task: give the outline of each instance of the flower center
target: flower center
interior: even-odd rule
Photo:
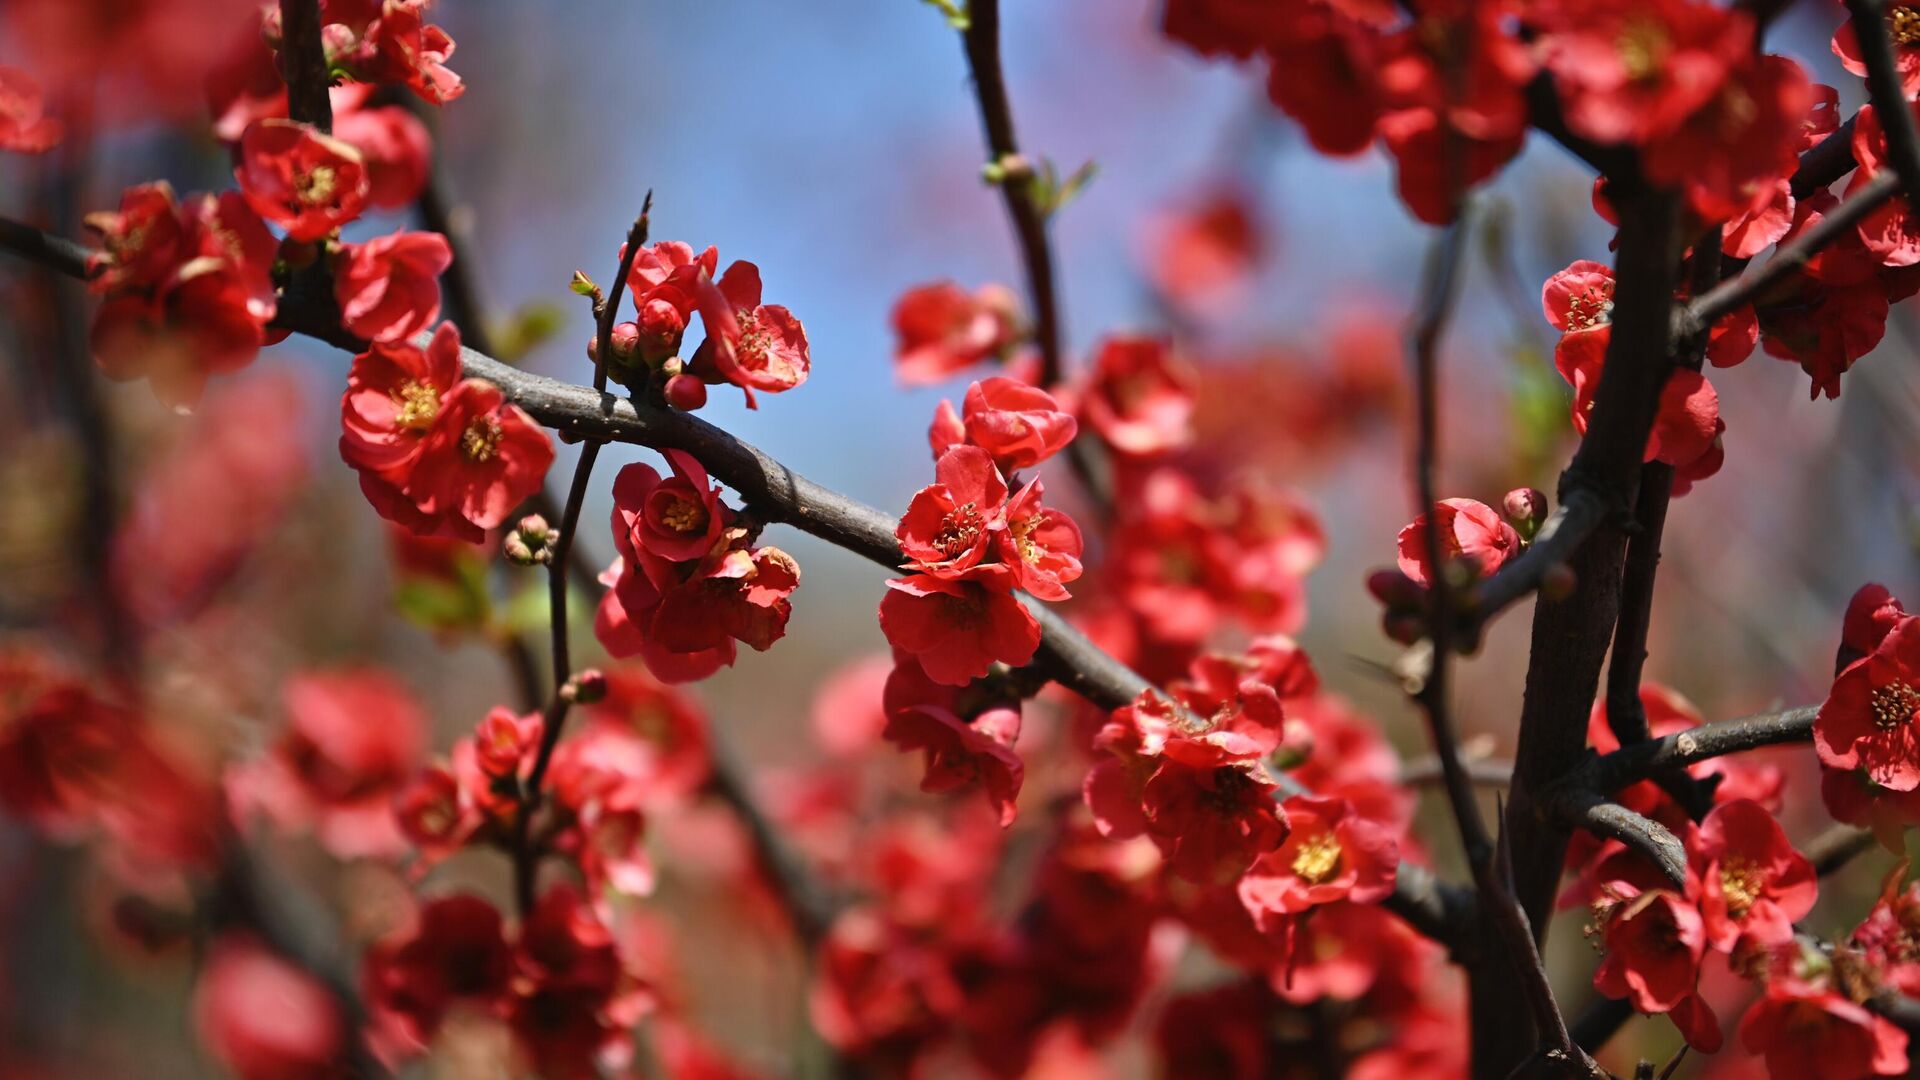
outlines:
[[[1736,919],[1742,919],[1761,895],[1765,886],[1765,876],[1760,865],[1742,856],[1732,856],[1722,861],[1719,872],[1719,881],[1730,916]]]
[[[1870,701],[1875,726],[1884,731],[1890,731],[1908,722],[1920,706],[1920,693],[1906,682],[1897,680],[1874,689]]]
[[[1569,331],[1583,330],[1610,322],[1613,305],[1611,286],[1596,286],[1588,289],[1585,293],[1572,296],[1568,299],[1566,317]]]
[[[1023,562],[1035,565],[1043,555],[1040,546],[1031,539],[1031,535],[1040,523],[1040,517],[1035,515],[1029,517],[1011,520],[1008,524],[1009,531],[1015,542],[1016,548]]]
[[[973,548],[984,525],[983,518],[974,502],[969,501],[954,508],[943,517],[940,529],[933,539],[933,545],[948,559],[956,558]]]
[[[1616,40],[1616,53],[1625,72],[1631,81],[1640,81],[1658,75],[1662,69],[1667,43],[1666,33],[1659,23],[1651,19],[1640,18],[1629,21]]]
[[[680,534],[691,534],[703,531],[708,523],[708,515],[704,507],[688,499],[675,499],[661,512],[661,519],[667,527]]]
[[[389,394],[400,409],[394,421],[396,427],[414,432],[422,431],[431,426],[439,413],[439,394],[433,386],[416,380],[407,380]]]
[[[1895,46],[1908,46],[1920,44],[1920,13],[1910,6],[1897,5],[1889,8],[1885,15],[1889,37]]]
[[[1323,832],[1307,839],[1299,847],[1291,865],[1294,874],[1311,884],[1321,884],[1335,876],[1339,871],[1343,852],[1340,844],[1332,832]]]
[[[770,334],[760,323],[756,313],[751,310],[740,310],[735,313],[740,332],[736,345],[737,360],[744,367],[762,370],[766,365],[770,342]]]
[[[484,463],[493,459],[497,454],[503,434],[503,428],[499,421],[488,415],[473,419],[462,434],[461,451],[468,460],[475,463]]]
[[[295,196],[302,205],[313,206],[324,204],[330,200],[337,187],[336,170],[331,166],[322,165],[309,170],[301,170],[294,175]]]

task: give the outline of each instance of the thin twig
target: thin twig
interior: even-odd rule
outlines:
[[[1616,791],[1665,769],[1680,768],[1711,759],[1763,747],[1810,740],[1818,706],[1810,706],[1711,722],[1593,758],[1569,775],[1565,783],[1603,793]]]
[[[754,793],[750,777],[721,730],[709,731],[710,791],[733,811],[744,825],[767,878],[778,895],[803,946],[810,951],[824,938],[836,915],[837,903],[807,869],[805,862],[765,812]]]

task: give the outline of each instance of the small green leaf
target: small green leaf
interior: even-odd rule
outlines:
[[[970,27],[970,19],[967,10],[955,0],[923,0],[927,5],[935,8],[942,14],[949,26],[958,31],[964,32]]]

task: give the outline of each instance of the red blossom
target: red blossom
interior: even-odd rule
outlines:
[[[1572,131],[1600,142],[1642,144],[1670,134],[1713,99],[1734,70],[1750,60],[1754,28],[1751,16],[1694,0],[1633,0],[1625,4],[1604,0],[1558,0],[1538,12],[1547,69],[1553,73]]]
[[[375,342],[408,341],[433,324],[439,318],[441,299],[439,279],[451,264],[453,253],[445,237],[437,233],[399,231],[358,245],[345,245],[335,270],[334,289],[344,326],[358,337]]]
[[[1266,239],[1252,199],[1237,187],[1225,186],[1209,191],[1190,204],[1158,215],[1150,222],[1141,247],[1141,265],[1155,292],[1181,311],[1193,314],[1217,314],[1232,308],[1244,297],[1251,276],[1265,253]]]
[[[803,384],[810,371],[809,348],[802,324],[783,306],[761,304],[761,282],[757,266],[740,260],[732,264],[716,283],[703,273],[692,282],[696,302],[709,334],[693,357],[692,368],[708,382],[727,381],[745,390],[749,407],[754,407],[754,389],[774,394]]]
[[[988,451],[972,445],[959,445],[943,453],[936,465],[936,482],[915,494],[895,531],[912,570],[939,578],[958,579],[970,573],[993,549],[994,536],[1006,528],[1004,513],[1008,490]]]
[[[614,530],[625,530],[626,546],[674,563],[698,560],[709,554],[732,519],[732,513],[721,504],[718,491],[699,462],[684,451],[670,450],[662,451],[674,474],[663,480],[655,470],[641,462],[625,466],[614,480]]]
[[[1263,930],[1268,932],[1283,919],[1302,914],[1315,907],[1344,899],[1361,904],[1376,903],[1392,892],[1399,858],[1398,846],[1392,835],[1379,825],[1360,816],[1346,800],[1294,795],[1281,804],[1291,829],[1281,847],[1259,858],[1238,882],[1238,896]]]
[[[421,905],[409,924],[369,948],[363,963],[362,981],[376,1024],[391,1054],[410,1054],[426,1049],[454,1005],[468,1002],[487,1012],[500,1005],[512,974],[512,959],[501,914],[491,903],[477,896],[462,894],[432,899]]]
[[[1915,716],[1920,713],[1920,652],[1920,621],[1908,616],[1879,642],[1872,652],[1853,662],[1837,677],[1813,724],[1814,746],[1823,765],[1840,770],[1864,769],[1874,783],[1900,793],[1920,789],[1920,739],[1916,739]]]
[[[890,580],[879,610],[881,627],[890,643],[916,658],[933,681],[949,685],[962,685],[987,673],[996,662],[1018,667],[1030,661],[1039,645],[1040,629],[1037,620],[1011,592],[1012,580],[1006,568],[990,565],[976,568],[966,579],[947,579],[921,574]]]
[[[1738,1025],[1741,1044],[1749,1051],[1764,1056],[1771,1077],[1901,1076],[1908,1072],[1907,1032],[1831,989],[1822,988],[1793,975],[1777,974],[1767,980],[1765,994],[1756,1000]]]
[[[1077,423],[1071,414],[1062,411],[1052,394],[1013,378],[998,376],[972,383],[964,396],[962,422],[967,441],[990,452],[996,465],[1007,475],[1032,467],[1053,456],[1070,443],[1077,432]]]
[[[1195,403],[1194,376],[1172,353],[1170,345],[1162,339],[1143,337],[1114,337],[1105,340],[1097,350],[1091,366],[1090,382],[1081,396],[1082,416],[1116,452],[1133,457],[1154,457],[1185,446],[1192,436],[1191,421]]]
[[[1038,477],[1028,482],[1005,506],[1004,527],[993,534],[1000,561],[1012,569],[1016,586],[1041,600],[1057,601],[1069,598],[1065,585],[1078,579],[1081,573],[1082,536],[1076,523],[1062,511],[1040,505],[1044,489]]]
[[[896,337],[894,357],[896,375],[902,383],[910,386],[935,383],[989,359],[1004,357],[1016,344],[1019,334],[1017,301],[1011,289],[995,284],[984,285],[971,294],[955,283],[944,281],[916,287],[903,294],[892,309],[891,321]]]
[[[64,132],[63,125],[57,120],[42,115],[44,108],[40,86],[31,76],[15,68],[0,66],[0,149],[26,153],[42,153],[59,144]]]
[[[324,985],[292,963],[277,956],[249,938],[229,935],[218,940],[210,949],[195,985],[192,1007],[193,1024],[203,1046],[238,1080],[329,1080],[342,1074],[349,1034],[339,1005]]]
[[[367,205],[370,189],[365,160],[355,148],[306,125],[287,120],[264,119],[250,125],[240,140],[235,177],[249,205],[264,219],[284,229],[293,241],[319,241],[344,224],[358,217]]]
[[[1610,997],[1628,999],[1639,1012],[1671,1014],[1690,1044],[1706,1053],[1718,1050],[1721,1040],[1718,1025],[1696,991],[1708,939],[1703,917],[1691,900],[1667,887],[1636,855],[1623,851],[1606,859],[1598,872],[1601,898],[1594,903],[1595,920],[1605,954],[1594,976],[1594,988]]]
[[[1770,947],[1792,941],[1793,924],[1809,912],[1818,894],[1813,865],[1791,846],[1778,822],[1760,804],[1742,798],[1717,805],[1701,823],[1696,844],[1690,853],[1693,869],[1702,882],[1700,905],[1708,940],[1717,950],[1732,951],[1738,943]]]
[[[434,146],[426,125],[403,105],[368,105],[374,88],[362,85],[335,87],[331,94],[334,114],[333,136],[359,151],[366,165],[369,184],[368,203],[373,209],[402,210],[419,198],[429,179]]]
[[[1644,149],[1645,168],[1652,179],[1680,187],[1695,215],[1707,221],[1731,219],[1773,206],[1778,182],[1796,171],[1804,119],[1815,101],[1811,83],[1797,63],[1783,56],[1765,55],[1734,70],[1710,98],[1672,132],[1652,137]]]
[[[1021,728],[1019,701],[986,703],[975,711],[962,702],[966,692],[932,681],[913,657],[896,653],[895,665],[884,688],[885,738],[904,752],[924,751],[926,767],[920,790],[934,794],[979,788],[984,793],[1002,827],[1011,825],[1015,816],[1015,802],[1024,778],[1024,764],[1013,748]]]
[[[1440,531],[1439,548],[1443,561],[1470,560],[1476,573],[1483,578],[1494,573],[1509,559],[1519,554],[1521,542],[1516,531],[1492,508],[1473,499],[1443,499],[1431,514],[1423,514],[1401,530],[1398,536],[1398,564],[1401,571],[1416,582],[1425,585],[1432,583],[1434,568],[1428,565],[1429,553],[1428,530],[1437,521]]]
[[[1611,322],[1615,281],[1611,268],[1604,264],[1587,260],[1577,260],[1565,269],[1552,275],[1542,288],[1542,304],[1548,322],[1557,330],[1564,332],[1585,330]]]
[[[1920,19],[1913,8],[1905,5],[1889,5],[1885,11],[1886,35],[1889,39],[1896,69],[1906,96],[1910,100],[1920,93],[1920,40]],[[1848,72],[1863,79],[1867,76],[1868,70],[1852,20],[1840,20],[1829,46]]]

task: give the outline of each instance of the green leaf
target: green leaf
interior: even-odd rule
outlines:
[[[970,27],[970,19],[967,10],[955,0],[921,0],[928,5],[935,8],[942,14],[949,26],[958,31],[964,32]]]

